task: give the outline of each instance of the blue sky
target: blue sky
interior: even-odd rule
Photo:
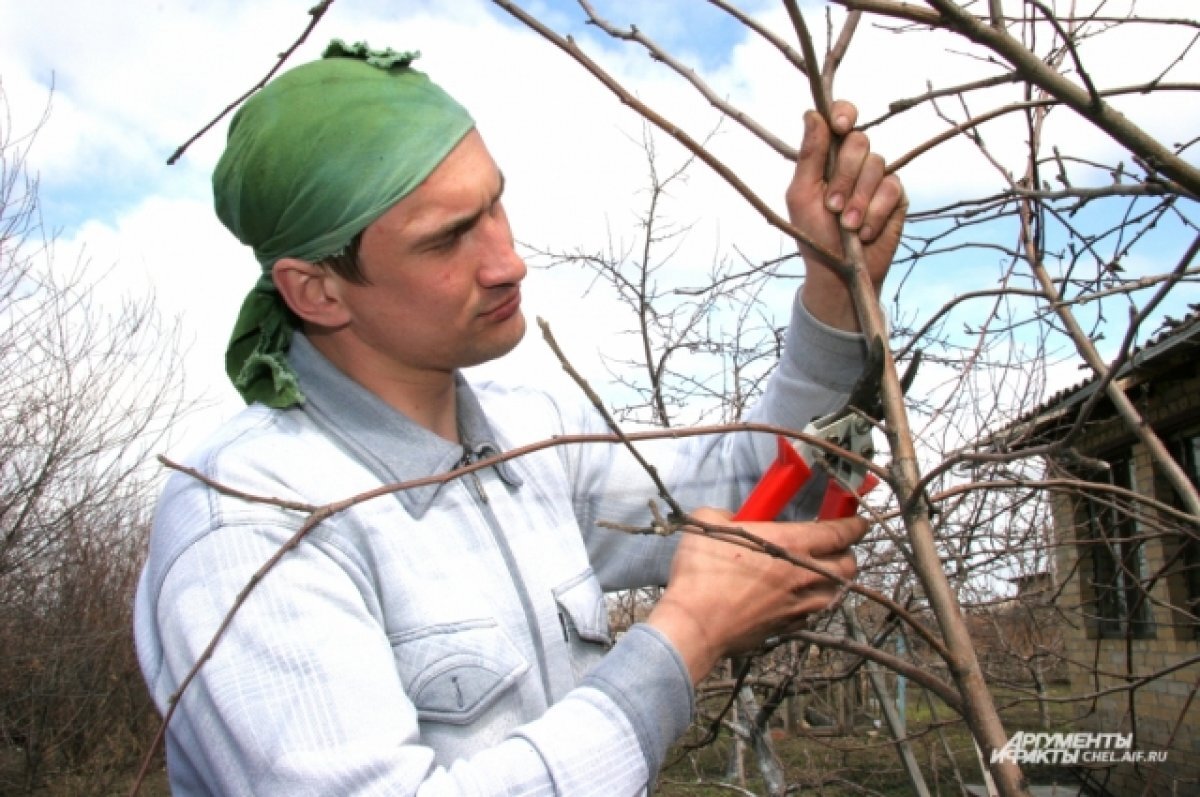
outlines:
[[[54,85],[51,113],[30,158],[39,176],[46,224],[59,232],[58,257],[84,257],[103,278],[99,296],[153,290],[165,314],[181,318],[191,346],[183,362],[193,389],[211,398],[215,407],[197,428],[236,411],[238,403],[221,375],[220,353],[242,294],[256,275],[253,259],[220,228],[209,211],[208,176],[220,150],[225,125],[207,135],[174,167],[164,165],[170,152],[258,78],[306,24],[312,0],[186,3],[136,0],[113,4],[73,0],[8,0],[0,6],[0,73],[15,131],[34,126]],[[510,182],[507,204],[519,239],[549,248],[602,247],[612,237],[631,239],[645,177],[640,121],[587,77],[579,67],[488,3],[339,0],[296,58],[307,61],[333,36],[424,52],[418,64],[470,107]],[[808,105],[803,82],[774,51],[701,0],[595,0],[598,11],[616,24],[634,22],[787,141],[798,142],[800,114]],[[892,99],[993,69],[943,38],[894,35],[865,25],[839,76],[838,93],[856,100],[870,118]],[[695,225],[676,268],[703,274],[717,250],[739,249],[764,260],[789,246],[702,166],[696,168],[669,208],[675,219]],[[533,274],[527,284],[527,315],[545,315],[577,355],[584,370],[604,380],[598,350],[621,352],[620,313],[600,291],[583,298],[587,275],[554,272]],[[582,15],[572,1],[524,3],[579,41],[639,93],[700,137],[714,128],[712,112],[688,87],[637,49],[607,42],[579,24]],[[906,168],[903,178],[918,209],[1000,188],[996,167],[966,142],[960,141]],[[1084,54],[1102,86],[1133,83],[1170,65],[1179,45],[1131,29],[1094,40]],[[996,256],[976,250],[922,264],[906,287],[905,310],[923,314],[955,293],[994,284]],[[726,122],[714,140],[714,148],[779,210],[791,167]],[[1200,132],[1200,105],[1176,95],[1167,102],[1130,98],[1121,105],[1137,123],[1172,142]],[[943,124],[927,111],[914,111],[872,134],[876,147],[894,159]],[[1092,160],[1109,158],[1113,144],[1062,112],[1056,112],[1047,136]],[[1019,171],[1024,130],[1010,120],[990,125],[983,131],[996,164]],[[1128,268],[1148,270],[1178,256],[1184,238],[1177,222],[1165,222]],[[501,372],[529,379],[552,371],[540,341],[528,340]],[[785,37],[790,30],[780,3],[758,0],[739,4]],[[1200,53],[1192,52],[1171,74],[1175,80],[1200,81]],[[771,299],[777,312],[786,312],[790,280]],[[1142,12],[1178,13],[1178,2],[1141,6]],[[666,140],[659,147],[668,164],[683,156]],[[1012,246],[1012,225],[988,233]],[[1191,288],[1176,300],[1174,309],[1199,298]],[[822,12],[810,12],[810,27],[823,32]],[[1011,88],[991,92],[994,102],[1016,97]]]
[[[160,131],[136,130],[139,114],[110,101],[123,92],[122,80],[132,72],[158,71],[166,88],[177,77],[183,93],[186,80],[209,75],[224,85],[229,101],[260,77],[257,71],[226,69],[205,61],[222,59],[219,29],[207,42],[189,41],[186,30],[190,19],[217,20],[238,4],[218,2],[175,9],[165,3],[133,2],[129,13],[117,13],[108,35],[94,36],[93,21],[114,16],[114,9],[105,5],[56,0],[38,6],[30,0],[18,0],[0,9],[0,18],[9,32],[4,73],[12,72],[15,61],[22,81],[30,81],[48,100],[52,88],[56,101],[77,102],[103,119],[108,130],[79,130],[75,144],[76,156],[69,171],[44,168],[42,199],[47,213],[66,234],[88,220],[110,221],[145,196],[148,190],[168,192],[181,190],[178,184],[192,177],[161,167],[171,150],[219,109],[182,101],[175,105],[172,126]],[[634,21],[665,45],[705,69],[722,67],[745,32],[724,13],[695,0],[666,0],[645,4],[611,1],[594,3],[598,12],[621,24]],[[422,49],[422,42],[386,40],[393,30],[404,31],[403,16],[429,14],[521,29],[509,15],[485,2],[457,2],[458,14],[437,11],[446,3],[412,2],[400,4],[402,18],[380,34],[377,21],[393,13],[398,4],[379,0],[338,0],[294,62],[312,58],[330,37],[364,38],[381,46]],[[307,2],[275,2],[271,13],[259,15],[261,48],[248,61],[268,65],[273,56],[296,37],[307,21]],[[596,37],[574,0],[554,0],[527,4],[560,30],[587,41]],[[22,92],[16,122],[30,123],[36,111],[37,93]],[[207,136],[215,142],[223,134],[223,124]],[[51,128],[60,128],[67,123],[51,115]],[[109,135],[125,138],[117,147]],[[104,60],[97,62],[92,55],[102,52]],[[563,59],[562,69],[575,69]],[[129,27],[115,35],[124,21]]]

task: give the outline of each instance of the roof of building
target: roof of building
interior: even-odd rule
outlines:
[[[1136,347],[1120,365],[1113,381],[1125,390],[1144,381],[1147,376],[1159,372],[1160,366],[1175,362],[1173,355],[1184,355],[1200,347],[1200,304],[1189,306],[1189,313],[1180,319],[1167,317],[1160,328],[1141,347]],[[993,444],[1001,438],[1009,441],[1026,437],[1059,421],[1069,419],[1075,410],[1102,388],[1103,381],[1094,374],[1074,385],[1060,390],[991,436]]]

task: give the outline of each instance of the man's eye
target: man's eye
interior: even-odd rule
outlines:
[[[431,248],[432,250],[442,252],[454,249],[463,238],[466,231],[456,231],[436,241]]]

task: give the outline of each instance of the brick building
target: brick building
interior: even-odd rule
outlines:
[[[1052,493],[1059,591],[1055,600],[1063,618],[1064,650],[1073,696],[1087,698],[1076,704],[1079,731],[1134,734],[1133,749],[1142,753],[1143,761],[1090,765],[1090,779],[1114,795],[1200,795],[1200,570],[1200,528],[1172,510],[1181,506],[1179,497],[1155,467],[1149,453],[1106,399],[1096,395],[1103,387],[1094,379],[1061,392],[1004,434],[1011,446],[1026,447],[1061,440],[1074,429],[1069,449],[1047,461],[1047,478],[1088,480],[1083,490],[1066,483]],[[1161,333],[1130,357],[1114,379],[1195,483],[1200,484],[1200,314],[1194,313]]]

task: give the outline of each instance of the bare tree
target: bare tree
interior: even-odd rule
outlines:
[[[53,236],[44,229],[38,202],[38,182],[26,159],[46,116],[25,133],[17,132],[0,92],[0,367],[0,624],[0,792],[31,792],[48,778],[86,771],[92,784],[128,768],[130,755],[137,755],[153,715],[135,661],[129,637],[131,601],[157,480],[156,469],[147,467],[148,453],[163,443],[172,423],[185,407],[174,362],[175,331],[158,320],[152,298],[127,302],[114,311],[101,306],[92,293],[92,265],[84,260],[65,268],[55,256]]]
[[[636,195],[644,205],[633,220],[630,233],[611,230],[604,250],[545,251],[533,243],[525,245],[534,257],[551,268],[580,268],[595,275],[590,291],[607,291],[606,300],[629,309],[629,326],[622,331],[628,355],[601,352],[607,363],[614,414],[620,422],[663,427],[739,421],[745,408],[755,399],[780,353],[783,329],[760,296],[768,283],[781,279],[777,270],[749,261],[739,254],[714,253],[712,261],[699,270],[683,253],[692,224],[674,218],[673,200],[688,190],[689,171],[695,168],[695,157],[685,157],[667,167],[658,151],[654,132],[643,124],[640,145],[646,157],[647,184]]]
[[[1165,602],[1155,585],[1193,564],[1200,504],[1180,452],[1172,450],[1128,393],[1130,360],[1148,341],[1155,316],[1194,284],[1200,174],[1192,163],[1196,130],[1161,141],[1120,110],[1124,98],[1149,95],[1191,98],[1199,90],[1192,51],[1200,26],[1193,18],[1139,14],[1137,3],[978,3],[839,0],[823,10],[824,52],[808,27],[819,15],[787,0],[768,25],[722,0],[707,1],[780,53],[779,68],[808,82],[812,104],[825,113],[838,71],[864,29],[888,31],[916,53],[937,44],[985,74],[958,80],[953,69],[930,77],[926,92],[894,98],[884,113],[860,124],[885,136],[915,113],[926,113],[928,135],[890,167],[933,162],[948,148],[966,140],[976,153],[969,164],[947,160],[991,181],[972,180],[953,198],[913,210],[893,313],[879,428],[890,444],[890,503],[869,508],[881,531],[863,550],[863,571],[850,617],[822,616],[756,665],[712,685],[724,702],[704,710],[707,729],[727,728],[752,741],[787,695],[815,694],[827,686],[857,695],[867,661],[919,686],[928,702],[928,720],[921,730],[891,729],[903,757],[903,734],[936,740],[960,784],[979,773],[993,792],[1027,794],[1026,773],[999,753],[1009,737],[1003,719],[1013,707],[1036,700],[1043,724],[1051,722],[1050,707],[1065,702],[1080,717],[1113,693],[1126,699],[1135,725],[1139,689],[1198,662],[1187,654],[1148,666],[1136,655],[1141,607],[1158,605],[1190,632],[1198,618],[1188,600]],[[665,223],[660,202],[683,178],[677,169],[660,172],[652,158],[648,202],[637,244],[554,255],[593,270],[629,306],[638,355],[612,365],[624,418],[666,426],[700,417],[735,420],[764,372],[775,322],[755,302],[760,281],[779,273],[778,261],[735,268],[719,256],[708,285],[664,288],[660,269],[683,228]],[[729,165],[708,143],[639,98],[578,45],[507,0],[494,1],[582,65],[621,100],[720,176],[790,242],[802,237],[755,190],[752,178]],[[796,151],[636,26],[615,26],[581,0],[581,17],[612,38],[644,50],[700,93],[721,116],[786,163]],[[1135,29],[1151,29],[1163,45],[1118,84],[1104,85],[1092,67],[1101,43]],[[1119,604],[1127,619],[1103,631],[1126,646],[1122,671],[1112,672],[1097,638],[1093,661],[1081,661],[1054,631],[1085,624],[1105,624],[1109,604]],[[882,342],[888,332],[850,240],[844,257],[833,257],[854,292],[866,338]],[[926,272],[944,267],[948,257],[975,265],[951,299],[935,307],[904,292]],[[1141,464],[1116,468],[1085,445],[1107,414],[1138,447]],[[1063,586],[1082,568],[1073,527],[1096,530],[1085,542],[1111,571],[1075,604],[1061,601]],[[1055,369],[1083,363],[1089,381],[1067,413],[1052,403]],[[1094,689],[1060,697],[1049,695],[1046,674],[1061,666],[1090,667]],[[1098,131],[1118,145],[1117,154],[1096,156],[1072,148],[1079,129]],[[296,540],[338,507],[406,486],[392,485],[327,507],[296,507],[311,514]],[[1137,552],[1152,539],[1177,551],[1155,571],[1144,568]],[[1165,502],[1130,488],[1129,473],[1160,480],[1174,499]],[[905,400],[900,365],[923,353],[922,382]],[[757,715],[728,711],[744,687],[756,688]],[[1200,683],[1197,679],[1178,711],[1169,739],[1178,739]],[[947,739],[952,724],[966,728],[973,748],[968,758]],[[785,771],[783,785],[766,778],[773,794],[801,783],[805,775]],[[849,699],[834,703],[834,725],[845,725]],[[996,123],[1018,120],[1019,146]],[[733,363],[736,385],[710,380]],[[711,372],[683,354],[712,354]],[[1104,336],[1119,343],[1102,356],[1096,342]],[[1040,586],[1010,599],[1013,584]],[[640,436],[614,431],[613,439],[627,444]],[[1064,136],[1048,122],[1068,119]],[[847,780],[836,772],[817,785]],[[1175,773],[1175,786],[1197,782]]]
[[[1072,662],[1055,627],[1089,619],[1055,600],[1067,575],[1054,572],[1073,544],[1057,537],[1060,496],[1136,519],[1141,539],[1178,540],[1175,566],[1192,556],[1200,503],[1182,461],[1126,392],[1129,359],[1149,338],[1165,303],[1177,307],[1195,280],[1200,173],[1192,162],[1198,131],[1184,129],[1161,141],[1121,110],[1130,96],[1169,96],[1188,102],[1200,90],[1193,51],[1200,23],[1185,17],[1140,13],[1139,3],[978,3],[845,0],[805,13],[789,0],[770,23],[751,17],[723,0],[708,0],[779,52],[780,72],[797,71],[810,85],[813,105],[825,112],[836,76],[864,27],[890,31],[914,52],[938,42],[983,75],[956,82],[951,69],[929,77],[926,93],[895,97],[883,114],[862,124],[882,138],[917,112],[941,126],[889,166],[896,170],[966,140],[978,154],[971,162],[941,160],[986,178],[995,187],[913,211],[901,273],[880,425],[891,447],[892,514],[877,514],[883,534],[869,547],[864,577],[936,627],[940,651],[909,645],[910,656],[942,673],[961,698],[960,712],[999,794],[1025,794],[1025,775],[997,752],[1009,738],[988,683],[1007,681],[1020,692],[1025,682],[1047,718],[1046,673]],[[770,224],[792,239],[801,237],[756,192],[751,175],[739,172],[702,138],[624,85],[594,56],[510,1],[494,1],[577,62],[628,106],[717,173]],[[1098,408],[1114,416],[1182,510],[1168,516],[1127,485],[1118,502],[1109,470],[1083,472],[1072,464],[1084,457]],[[614,24],[583,0],[579,18],[616,41],[641,49],[705,97],[717,114],[787,161],[795,149],[654,40],[646,26]],[[1058,370],[1083,363],[1091,397],[1050,435],[1039,411]],[[905,288],[948,259],[997,265],[962,276],[958,294],[939,308],[905,299]],[[1139,570],[1121,539],[1101,539],[1126,587],[1099,596],[1134,606],[1160,601],[1150,589],[1167,575]],[[1105,43],[1136,30],[1161,43],[1155,53],[1138,53],[1119,84],[1103,85],[1094,76]],[[843,263],[868,339],[885,334],[869,288],[849,246]],[[1111,689],[1133,696],[1146,680],[1190,664],[1187,654],[1158,668],[1134,663],[1135,624],[1128,624],[1125,680]],[[895,364],[918,352],[924,353],[923,382],[906,403]],[[1074,149],[1078,132],[1089,128],[1116,142],[1115,155],[1095,156]],[[895,615],[866,616],[876,650],[894,638]],[[649,364],[669,357],[672,342],[641,327]],[[647,396],[659,389],[659,374],[640,365],[619,378],[637,378]],[[653,298],[643,293],[625,299],[640,318],[654,317]],[[1039,596],[1007,600],[1011,586],[1040,580]],[[809,26],[822,13],[826,47],[820,56]],[[828,650],[849,651],[840,631],[820,640]],[[1169,607],[1185,623],[1196,622],[1193,606]],[[1011,128],[995,124],[1017,120],[1022,146],[1012,147]],[[601,263],[610,280],[621,272],[611,257]],[[996,641],[986,658],[975,648],[989,636]],[[1175,725],[1182,723],[1196,690],[1193,686]],[[1102,356],[1099,339],[1119,342]],[[1105,692],[1098,686],[1079,706]],[[708,375],[689,374],[700,385]]]

